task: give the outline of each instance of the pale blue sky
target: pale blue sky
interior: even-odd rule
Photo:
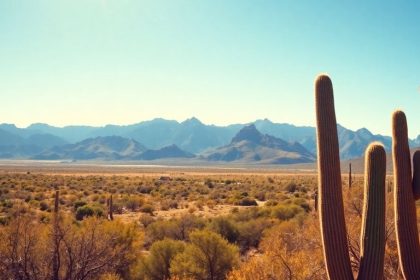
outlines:
[[[326,72],[332,77],[335,89],[337,117],[341,124],[352,129],[366,127],[376,133],[390,134],[390,115],[393,109],[401,108],[407,113],[411,137],[420,133],[420,4],[408,1],[337,1],[318,1],[172,0],[163,1],[159,0],[1,0],[0,5],[0,121],[25,126],[34,122],[43,122],[55,125],[81,124],[100,125],[108,123],[127,124],[158,117],[180,120],[195,116],[204,122],[214,124],[245,123],[260,118],[268,118],[275,122],[286,122],[301,125],[314,125],[313,81],[317,73]]]

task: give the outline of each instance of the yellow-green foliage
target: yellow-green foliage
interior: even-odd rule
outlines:
[[[171,275],[170,270],[171,263],[174,257],[179,254],[183,252],[185,248],[185,242],[168,239],[164,239],[154,243],[150,248],[149,253],[145,256],[140,259],[138,268],[135,269],[134,276],[136,278],[141,278],[153,280],[170,279]]]
[[[190,234],[190,243],[186,245],[185,250],[174,258],[171,264],[171,273],[179,277],[184,277],[196,279],[209,279],[213,280],[220,279],[224,279],[226,275],[232,268],[238,264],[239,260],[239,252],[237,247],[229,243],[219,235],[213,232],[204,230],[206,231],[195,231]]]

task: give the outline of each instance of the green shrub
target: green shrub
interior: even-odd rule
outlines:
[[[82,220],[86,217],[94,216],[100,217],[104,216],[104,212],[102,208],[98,205],[86,205],[79,207],[76,211],[76,215],[75,215],[77,220]]]
[[[84,201],[78,200],[73,203],[73,207],[75,211],[80,207],[85,206],[87,203]]]
[[[244,206],[256,206],[258,205],[255,199],[251,199],[251,198],[246,197],[242,199],[241,199],[235,203],[235,205]]]
[[[303,209],[300,207],[296,205],[292,204],[287,205],[283,204],[281,204],[274,207],[273,207],[272,211],[272,215],[278,219],[281,220],[289,220],[293,218],[297,215],[301,213],[303,213]]]
[[[239,234],[236,224],[228,218],[224,217],[220,217],[212,220],[209,227],[211,230],[219,234],[229,241],[230,243],[234,243],[238,240]]]
[[[239,257],[238,248],[235,246],[230,244],[218,234],[210,231],[197,231],[190,233],[190,243],[186,245],[185,250],[181,253],[176,255],[172,261],[170,270],[171,274],[182,279],[186,278],[191,279],[225,279],[228,272],[239,263]]]
[[[140,210],[141,212],[146,213],[153,215],[154,209],[154,207],[153,206],[149,204],[146,204],[142,206]]]

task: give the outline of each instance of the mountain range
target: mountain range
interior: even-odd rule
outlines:
[[[296,142],[287,142],[279,138],[259,132],[254,124],[252,124],[242,128],[233,138],[228,145],[215,149],[203,155],[204,158],[211,161],[244,162],[257,162],[265,164],[281,164],[302,163],[313,162],[316,157],[300,144]]]
[[[12,124],[0,124],[0,158],[73,159],[79,160],[86,159],[105,159],[116,160],[120,159],[139,160],[147,160],[172,157],[181,158],[190,158],[196,155],[203,160],[238,161],[242,162],[255,161],[259,158],[259,162],[275,163],[306,162],[314,159],[316,152],[316,131],[314,127],[308,126],[298,126],[282,123],[274,123],[267,119],[256,121],[250,124],[235,124],[224,126],[206,125],[194,117],[181,122],[158,118],[131,125],[107,125],[102,127],[84,126],[76,126],[56,127],[41,123],[33,124],[25,128],[18,128]],[[338,133],[340,148],[340,155],[343,160],[361,157],[367,145],[373,141],[381,141],[389,152],[391,145],[391,136],[375,135],[365,128],[353,131],[338,125]],[[410,140],[410,146],[415,147],[420,146],[420,135],[415,139]]]

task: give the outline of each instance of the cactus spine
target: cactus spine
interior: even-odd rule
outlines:
[[[415,177],[412,182],[410,152],[408,142],[408,133],[406,117],[402,111],[394,111],[392,119],[392,136],[393,141],[392,145],[394,172],[394,181],[395,189],[394,193],[395,215],[395,224],[400,265],[403,275],[406,280],[416,279],[420,279],[420,246],[417,225],[415,201],[413,190],[413,183],[417,182],[419,173],[418,155],[414,157]]]
[[[324,251],[324,258],[329,279],[336,280],[354,279],[349,256],[343,203],[339,151],[332,82],[328,76],[320,74],[315,83],[315,94],[317,125],[318,164],[319,182],[319,209],[322,239]],[[366,152],[365,190],[362,233],[361,238],[362,244],[360,270],[357,279],[380,279],[383,274],[383,265],[385,242],[385,169],[386,161],[383,146],[373,143]]]

